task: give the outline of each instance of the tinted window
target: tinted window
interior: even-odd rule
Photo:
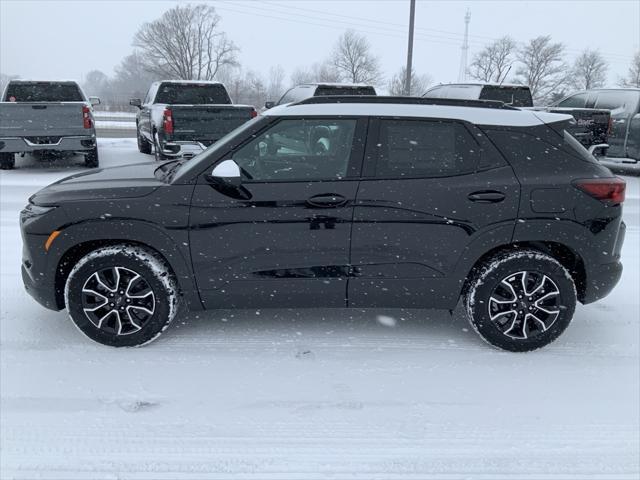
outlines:
[[[317,96],[345,95],[358,96],[376,95],[375,89],[372,87],[357,87],[335,86],[319,86],[316,90],[314,95]]]
[[[155,103],[180,104],[230,104],[231,101],[223,85],[217,84],[181,84],[163,83],[160,87],[156,96]]]
[[[529,107],[533,106],[531,94],[529,89],[524,87],[511,87],[489,86],[484,86],[480,94],[479,100],[491,100],[500,101],[504,103],[519,107]]]
[[[567,98],[558,103],[558,107],[575,108],[584,108],[585,106],[588,95],[587,93],[580,93]]]
[[[19,83],[9,83],[5,97],[5,101],[30,102],[78,102],[85,101],[77,85],[70,83],[42,82],[27,83],[21,82]]]
[[[604,109],[615,110],[619,109],[628,114],[634,113],[637,109],[640,92],[632,91],[604,91],[599,92],[595,107]]]
[[[345,177],[350,159],[356,125],[356,119],[315,119],[311,120],[291,119],[281,121],[256,137],[233,154],[233,158],[243,170],[244,177],[249,180],[259,181],[280,180],[310,180],[339,179]]]
[[[376,177],[427,177],[456,175],[475,171],[479,151],[477,143],[462,124],[456,122],[442,121],[396,120],[380,120],[379,155],[376,168]]]
[[[295,88],[292,88],[285,93],[278,102],[277,104],[279,105],[287,103],[291,103],[293,100],[293,95]]]

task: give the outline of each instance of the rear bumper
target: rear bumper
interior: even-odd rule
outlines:
[[[183,157],[190,158],[204,151],[207,147],[203,144],[197,141],[170,141],[162,144],[162,152],[165,157]]]
[[[66,151],[70,152],[77,151],[87,151],[96,147],[96,139],[95,134],[83,136],[61,136],[58,141],[51,143],[35,143],[24,137],[6,137],[0,138],[0,153],[19,153],[39,151]]]
[[[587,304],[592,303],[605,297],[610,293],[620,280],[623,269],[622,262],[613,262],[615,263],[600,265],[588,272],[587,277],[587,281],[584,292],[584,296],[581,300],[583,304]]]

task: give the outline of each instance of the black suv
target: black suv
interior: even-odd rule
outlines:
[[[565,129],[570,116],[520,110],[490,102],[378,97],[317,97],[275,108],[235,130],[191,160],[131,165],[70,176],[36,193],[20,216],[24,242],[23,277],[27,289],[42,305],[55,310],[67,308],[76,326],[91,339],[112,346],[141,345],[159,336],[184,304],[192,309],[282,307],[392,307],[454,309],[461,297],[473,327],[490,344],[512,351],[534,350],[555,340],[571,321],[577,299],[586,305],[608,295],[621,276],[620,252],[626,228],[621,220],[625,183],[596,161]]]

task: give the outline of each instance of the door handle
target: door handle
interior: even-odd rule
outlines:
[[[338,194],[327,193],[329,194],[323,194],[315,195],[309,198],[305,203],[309,206],[319,208],[333,208],[341,206],[347,203],[347,199],[343,196]]]
[[[468,194],[468,200],[479,203],[498,203],[503,201],[507,197],[503,193],[496,191],[479,191]]]

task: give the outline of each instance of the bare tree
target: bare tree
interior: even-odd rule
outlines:
[[[277,65],[271,67],[269,71],[269,79],[267,87],[267,99],[274,101],[280,98],[283,94],[285,90],[284,82],[285,78],[285,71],[281,65]]]
[[[318,63],[315,63],[309,67],[299,67],[294,70],[290,78],[291,86],[307,83],[320,82],[337,82],[341,81],[341,75],[331,62],[326,61]]]
[[[629,68],[628,73],[626,78],[620,78],[618,82],[620,86],[629,87],[640,88],[640,50],[638,50],[633,57],[632,62]]]
[[[409,96],[421,96],[426,90],[429,85],[433,82],[431,76],[424,74],[419,76],[412,68],[411,77],[411,84]],[[403,66],[391,79],[388,84],[389,95],[396,96],[401,96],[405,95],[406,70],[406,66]]]
[[[159,19],[145,24],[139,29],[134,38],[134,46],[140,49],[147,70],[161,77],[190,80],[213,80],[221,66],[237,64],[236,56],[238,49],[219,28],[220,17],[212,6],[202,4],[193,6],[188,4],[184,6],[179,5],[164,13]]]
[[[86,94],[90,95],[94,95],[98,96],[103,97],[108,90],[110,81],[108,76],[103,72],[99,70],[92,70],[86,74],[83,84],[83,88]]]
[[[343,80],[355,83],[379,84],[382,79],[382,75],[379,64],[379,60],[371,52],[371,48],[367,39],[353,30],[347,30],[338,40],[333,52],[332,59],[333,64]]]
[[[469,68],[469,75],[473,78],[485,82],[493,82],[500,83],[504,82],[515,60],[514,55],[516,52],[516,42],[507,36],[505,36],[484,47],[484,48],[475,55]]]
[[[608,67],[607,63],[601,54],[596,50],[585,49],[575,60],[571,74],[570,82],[572,87],[579,90],[601,87],[606,83],[606,75]]]
[[[11,80],[17,79],[20,77],[17,75],[10,75],[2,73],[0,73],[0,95],[3,93],[7,85]]]
[[[517,54],[517,59],[521,64],[517,71],[517,81],[530,87],[535,104],[543,104],[549,100],[553,92],[558,89],[566,82],[568,69],[564,61],[564,46],[560,43],[552,43],[550,36],[540,36],[531,40],[520,49]]]

